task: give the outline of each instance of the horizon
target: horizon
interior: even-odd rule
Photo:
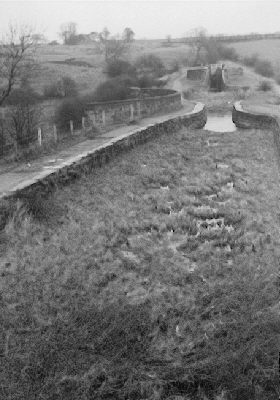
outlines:
[[[0,34],[4,35],[7,30],[9,23],[20,25],[26,24],[32,26],[34,32],[42,34],[49,40],[58,40],[60,28],[62,24],[72,21],[77,23],[77,34],[88,34],[92,32],[100,32],[106,26],[113,36],[122,32],[125,27],[130,27],[135,33],[135,40],[156,40],[164,39],[169,35],[174,39],[182,38],[195,28],[204,27],[209,35],[244,35],[252,33],[274,33],[279,32],[278,16],[280,15],[280,3],[273,1],[266,2],[258,0],[240,1],[221,0],[185,1],[103,1],[82,1],[78,0],[66,1],[46,0],[32,1],[21,0],[13,1],[0,1]],[[208,12],[201,12],[204,8]]]

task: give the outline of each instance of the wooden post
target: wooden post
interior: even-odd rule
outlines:
[[[38,127],[38,141],[40,147],[42,144],[42,132],[40,127]]]
[[[70,132],[72,136],[74,131],[73,126],[73,122],[74,121],[70,120]]]
[[[57,143],[57,138],[58,140],[57,135],[57,128],[55,124],[53,126],[54,140],[54,142]]]
[[[82,129],[85,130],[85,117],[82,117]]]
[[[130,106],[130,121],[133,121],[134,119],[134,106],[132,103]]]
[[[102,110],[102,120],[103,126],[106,126],[106,115],[105,110]]]
[[[141,118],[141,105],[140,101],[138,102],[137,103],[137,112],[138,118]]]

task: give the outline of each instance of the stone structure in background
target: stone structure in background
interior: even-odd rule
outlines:
[[[225,88],[225,83],[227,76],[227,71],[224,64],[211,64],[207,66],[202,66],[192,67],[188,68],[186,78],[193,81],[198,81],[209,86],[210,89],[218,91],[223,91]]]
[[[196,81],[205,81],[207,78],[208,68],[205,66],[198,66],[196,67],[192,67],[188,68],[187,73],[187,79],[193,80]]]

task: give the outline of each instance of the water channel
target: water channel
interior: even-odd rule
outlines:
[[[237,130],[236,126],[232,121],[232,115],[230,114],[221,115],[213,114],[208,114],[206,124],[203,129],[215,132],[233,132]]]

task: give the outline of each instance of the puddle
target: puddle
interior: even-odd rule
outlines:
[[[235,124],[232,121],[232,114],[228,114],[223,116],[213,115],[208,115],[206,124],[203,129],[215,132],[222,132],[220,133],[229,132],[233,132],[237,129]]]

